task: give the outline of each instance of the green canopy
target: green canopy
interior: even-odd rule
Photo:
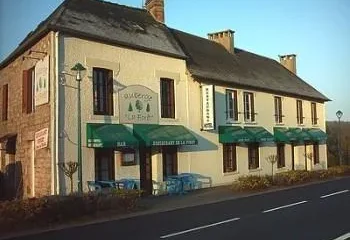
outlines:
[[[276,142],[280,142],[287,143],[296,142],[298,139],[297,135],[292,131],[290,129],[282,127],[275,127],[274,130],[274,134],[275,140]]]
[[[127,147],[133,147],[138,146],[138,140],[133,136],[131,132],[129,132],[125,126],[120,124],[109,124],[91,123],[87,123],[87,146],[95,148],[104,148]]]
[[[158,146],[181,145],[196,145],[198,142],[195,136],[187,129],[181,125],[166,125],[144,124],[134,124],[134,135],[140,139],[142,143],[146,146]]]
[[[254,138],[251,134],[241,127],[237,126],[219,126],[219,142],[222,143],[235,143],[250,142],[254,142]]]
[[[320,129],[318,128],[306,128],[308,129],[304,129],[311,137],[313,141],[320,142],[318,141],[323,141],[327,140],[327,134]]]
[[[296,135],[299,142],[311,141],[312,140],[311,136],[305,129],[297,128],[290,128],[290,132],[291,131]]]
[[[248,132],[254,136],[255,142],[274,142],[274,136],[268,131],[265,128],[261,127],[245,127],[244,129]]]

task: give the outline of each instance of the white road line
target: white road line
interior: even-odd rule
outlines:
[[[348,234],[345,234],[333,240],[345,240],[350,239],[350,233],[346,233]]]
[[[291,204],[286,205],[271,209],[263,211],[263,213],[266,213],[274,211],[281,209],[290,207],[306,203],[308,201],[302,201],[300,202],[299,202]]]
[[[232,218],[234,219],[230,219],[223,221],[211,224],[198,227],[182,231],[166,235],[159,237],[162,239],[168,238],[179,235],[185,234],[191,232],[196,231],[207,228],[223,224],[239,220],[241,218]]]
[[[325,198],[336,195],[344,193],[349,192],[349,190],[342,190],[344,191],[340,191],[336,192],[326,195],[321,196],[320,198]]]

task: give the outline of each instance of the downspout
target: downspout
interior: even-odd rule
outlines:
[[[59,141],[58,143],[59,137],[59,131],[58,127],[59,115],[59,83],[60,81],[59,76],[60,78],[59,71],[59,34],[58,30],[55,34],[55,75],[56,73],[55,82],[55,136],[54,134],[55,140],[55,162],[54,160],[55,168],[55,194],[59,194],[59,181],[58,162],[58,157]]]
[[[189,103],[190,102],[189,97],[190,93],[189,86],[189,81],[190,75],[188,71],[187,70],[187,64],[185,61],[185,66],[186,72],[185,70],[186,80],[186,113],[187,117],[186,122],[187,127],[190,128],[190,119],[189,121],[190,116]],[[188,167],[188,172],[191,172],[191,155],[189,151],[187,151]]]

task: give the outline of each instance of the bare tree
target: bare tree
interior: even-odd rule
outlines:
[[[305,154],[306,158],[310,161],[310,169],[311,171],[311,167],[313,162],[313,154],[314,153],[310,152]],[[307,167],[306,165],[306,169],[307,171]]]
[[[266,159],[271,165],[272,183],[274,180],[274,166],[278,160],[278,156],[276,154],[272,154],[268,156],[267,155]]]
[[[70,161],[68,162],[62,162],[58,164],[60,168],[64,173],[70,180],[70,192],[72,195],[73,191],[73,176],[75,172],[77,172],[79,166],[77,162]]]

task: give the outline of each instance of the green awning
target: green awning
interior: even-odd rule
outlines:
[[[251,134],[241,127],[237,126],[219,126],[219,142],[222,143],[235,143],[250,142],[254,142],[254,138]]]
[[[320,142],[318,141],[323,141],[327,140],[327,134],[320,129],[318,128],[306,128],[308,129],[304,129],[311,137],[313,141]]]
[[[140,139],[142,143],[146,146],[158,146],[181,145],[196,145],[198,142],[196,138],[188,129],[181,125],[166,125],[144,124],[134,124],[134,135]]]
[[[297,135],[294,132],[287,128],[281,127],[275,127],[274,130],[274,137],[276,142],[280,142],[287,143],[296,142],[298,139]]]
[[[291,131],[296,135],[299,142],[311,141],[312,140],[311,136],[306,130],[299,128],[290,128],[290,132]]]
[[[251,134],[254,136],[255,142],[274,142],[274,136],[268,131],[265,128],[261,127],[247,127],[243,128],[245,129]]]
[[[104,148],[127,147],[134,147],[138,146],[138,141],[132,134],[124,125],[118,124],[109,124],[91,123],[87,123],[87,146],[95,148]]]

